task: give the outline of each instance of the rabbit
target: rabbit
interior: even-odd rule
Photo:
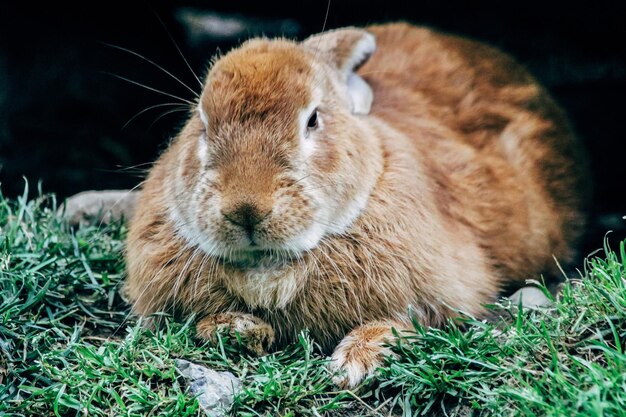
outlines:
[[[412,319],[424,326],[440,326],[463,312],[481,318],[504,289],[522,286],[526,280],[559,273],[554,257],[562,263],[572,262],[585,224],[588,190],[585,155],[563,111],[526,70],[508,55],[478,42],[401,22],[360,28],[350,27],[324,32],[300,41],[254,38],[212,62],[197,104],[182,129],[150,171],[138,198],[127,238],[127,278],[125,290],[137,315],[166,311],[181,319],[195,314],[198,338],[211,339],[220,331],[238,333],[251,353],[261,354],[294,341],[303,329],[328,353],[338,386],[355,388],[392,354],[389,343],[412,328]]]

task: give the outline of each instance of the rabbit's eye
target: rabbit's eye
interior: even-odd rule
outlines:
[[[314,130],[318,128],[319,126],[318,116],[318,112],[316,108],[310,116],[307,122],[307,130]]]

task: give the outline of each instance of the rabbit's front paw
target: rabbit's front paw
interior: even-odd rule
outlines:
[[[274,341],[274,332],[271,326],[267,323],[254,315],[236,312],[227,312],[205,317],[196,324],[196,336],[202,339],[216,341],[218,333],[222,332],[230,334],[233,342],[237,342],[237,335],[247,350],[259,356],[265,354]]]
[[[393,340],[394,336],[391,329],[392,325],[386,322],[374,322],[356,328],[347,335],[343,339],[336,348],[331,358],[330,367],[334,374],[333,382],[342,389],[353,389],[366,378],[372,375],[377,368],[383,365],[384,358],[393,354],[385,342]]]

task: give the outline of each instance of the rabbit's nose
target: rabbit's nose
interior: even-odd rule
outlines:
[[[230,222],[243,228],[249,235],[253,234],[255,228],[269,213],[262,213],[255,204],[247,203],[236,204],[232,209],[222,211],[224,218]]]

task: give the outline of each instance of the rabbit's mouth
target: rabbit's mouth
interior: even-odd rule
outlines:
[[[227,257],[223,259],[226,264],[237,269],[248,271],[257,270],[278,270],[283,268],[297,260],[302,255],[286,250],[264,249],[253,249],[251,250],[240,251],[229,253]]]

